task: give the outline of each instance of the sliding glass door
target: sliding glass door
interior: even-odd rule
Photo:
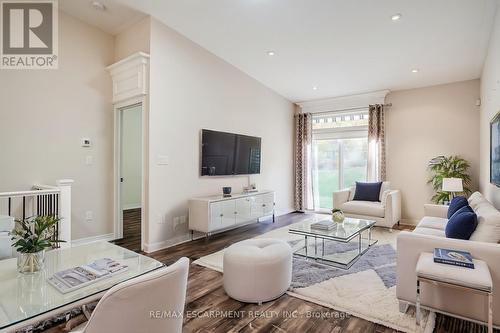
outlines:
[[[343,119],[345,124],[346,120],[353,120],[353,115],[344,115],[335,121],[330,121],[330,127],[328,119],[336,119],[333,117],[328,118],[320,123],[317,118],[313,122],[312,162],[311,167],[312,183],[311,181],[314,206],[314,210],[319,211],[331,210],[333,205],[332,200],[332,193],[337,190],[349,187],[354,185],[356,181],[366,181],[368,149],[367,130],[363,123],[359,124],[359,120],[354,126],[339,126]],[[357,115],[357,119],[363,121],[363,114]]]

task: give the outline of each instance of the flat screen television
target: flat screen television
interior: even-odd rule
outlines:
[[[261,161],[261,138],[257,137],[235,134],[204,129],[202,130],[201,159],[201,176],[208,176],[245,175],[252,174],[259,174]]]
[[[490,123],[490,183],[500,187],[500,111],[492,120]]]

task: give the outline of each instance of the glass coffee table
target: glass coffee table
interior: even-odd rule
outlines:
[[[324,230],[311,228],[311,224],[321,221],[331,219],[326,215],[324,219],[316,217],[301,223],[293,225],[289,227],[289,233],[304,236],[305,243],[304,246],[297,250],[294,254],[309,259],[313,259],[321,263],[344,269],[348,269],[372,246],[377,243],[377,240],[372,239],[371,234],[375,221],[352,218],[346,217],[342,223],[338,223],[332,222],[334,226],[332,230]],[[321,251],[318,251],[318,245],[321,245]],[[367,237],[362,237],[364,232]]]

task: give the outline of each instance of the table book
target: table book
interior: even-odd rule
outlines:
[[[312,229],[325,230],[332,230],[335,226],[334,222],[330,220],[323,220],[321,221],[310,224]]]
[[[458,266],[474,269],[474,265],[471,254],[469,252],[456,250],[438,248],[434,248],[434,262],[439,263]]]
[[[49,283],[62,293],[67,293],[84,287],[127,270],[129,267],[109,258],[101,258],[89,264],[76,267],[57,272],[47,279]]]

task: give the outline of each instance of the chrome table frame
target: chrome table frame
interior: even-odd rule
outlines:
[[[374,245],[379,241],[372,239],[371,234],[374,224],[373,224],[361,229],[349,237],[345,238],[336,237],[334,236],[305,231],[289,229],[289,234],[295,234],[304,236],[305,240],[305,245],[294,252],[295,255],[308,259],[313,259],[318,262],[338,268],[347,270],[355,263],[359,260],[361,256],[365,253]],[[358,252],[348,263],[344,263],[325,258],[325,241],[334,241],[342,243],[348,243],[355,238],[358,238]],[[314,255],[308,254],[309,238],[314,238]],[[322,242],[322,248],[321,255],[318,255],[318,237]],[[368,238],[363,238],[362,233],[368,229]],[[363,240],[367,240],[367,246],[363,249]],[[299,253],[303,251],[305,253]]]

